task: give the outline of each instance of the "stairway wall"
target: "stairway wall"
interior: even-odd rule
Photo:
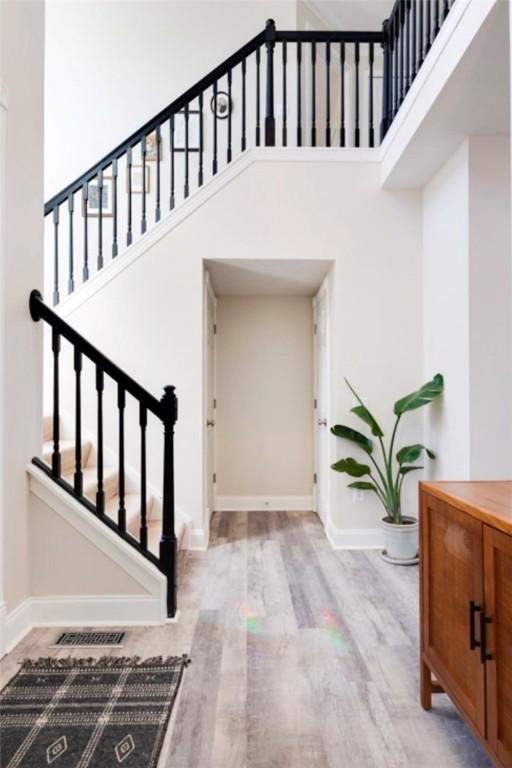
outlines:
[[[3,650],[2,627],[4,615],[14,610],[28,595],[30,583],[29,536],[29,494],[25,465],[39,448],[41,428],[42,347],[41,328],[33,323],[28,312],[28,298],[31,288],[42,284],[43,262],[43,230],[41,213],[43,204],[43,85],[44,63],[44,2],[0,3],[0,93],[5,92],[4,106],[0,108],[0,265],[0,572],[0,656]]]
[[[379,163],[370,161],[368,154],[330,152],[328,163],[311,155],[269,154],[253,152],[245,170],[217,191],[207,202],[165,234],[157,243],[66,316],[70,322],[156,394],[166,383],[176,384],[181,411],[176,432],[176,483],[178,504],[193,518],[192,544],[205,544],[208,532],[202,486],[203,464],[203,260],[215,258],[334,259],[331,380],[331,422],[346,421],[352,401],[342,378],[347,375],[366,398],[386,428],[391,426],[393,401],[423,382],[421,262],[421,195],[415,190],[382,191],[379,184]],[[330,525],[343,544],[344,531],[360,530],[374,532],[380,510],[373,499],[354,502],[343,477],[332,474],[330,481]],[[414,414],[404,424],[400,439],[415,442],[422,439],[422,418]],[[415,483],[410,482],[405,507],[416,510]],[[333,461],[345,448],[333,438],[331,447]],[[135,448],[131,460],[136,463],[137,424],[129,424]],[[72,375],[65,390],[72,394]],[[87,416],[94,425],[94,410]],[[72,412],[72,397],[67,408]]]

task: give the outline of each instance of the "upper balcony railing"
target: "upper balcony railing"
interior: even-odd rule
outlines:
[[[271,19],[261,32],[45,204],[45,215],[48,219],[47,244],[52,253],[52,274],[47,281],[55,305],[74,291],[156,223],[251,146],[340,147],[374,147],[385,136],[451,6],[448,0],[398,0],[380,32],[278,31]]]

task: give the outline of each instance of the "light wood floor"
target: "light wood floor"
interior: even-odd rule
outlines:
[[[426,714],[419,705],[418,656],[418,569],[395,567],[383,562],[376,552],[333,552],[315,515],[302,513],[232,513],[214,514],[209,552],[184,554],[180,567],[180,622],[162,627],[130,629],[128,642],[118,654],[146,656],[189,653],[193,661],[186,674],[160,764],[168,768],[481,768],[491,765],[444,695],[434,697],[434,710]],[[33,630],[0,665],[0,687],[14,674],[21,658],[69,654],[49,648],[58,633],[56,629]],[[75,655],[101,655],[80,650]]]

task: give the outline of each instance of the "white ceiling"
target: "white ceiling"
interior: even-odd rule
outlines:
[[[328,28],[336,30],[365,31],[380,31],[382,23],[389,14],[394,4],[393,0],[305,0],[307,6],[325,23]]]
[[[209,274],[214,291],[217,296],[252,296],[275,295],[301,295],[314,296],[333,263],[327,260],[270,260],[262,259],[260,260],[209,260],[204,263]]]

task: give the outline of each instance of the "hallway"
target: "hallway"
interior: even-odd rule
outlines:
[[[491,765],[445,696],[435,697],[432,713],[425,713],[419,706],[417,649],[418,645],[417,569],[388,566],[374,551],[333,551],[315,514],[280,512],[238,513],[215,513],[209,552],[191,552],[181,557],[179,582],[180,622],[162,627],[130,629],[128,640],[117,654],[146,656],[190,653],[192,661],[184,680],[174,718],[172,742],[165,745],[159,765],[175,768],[307,768],[481,768]],[[49,648],[58,633],[56,629],[34,629],[0,665],[0,687],[5,685],[20,658],[69,654]],[[72,652],[76,656],[104,655],[83,649]]]

